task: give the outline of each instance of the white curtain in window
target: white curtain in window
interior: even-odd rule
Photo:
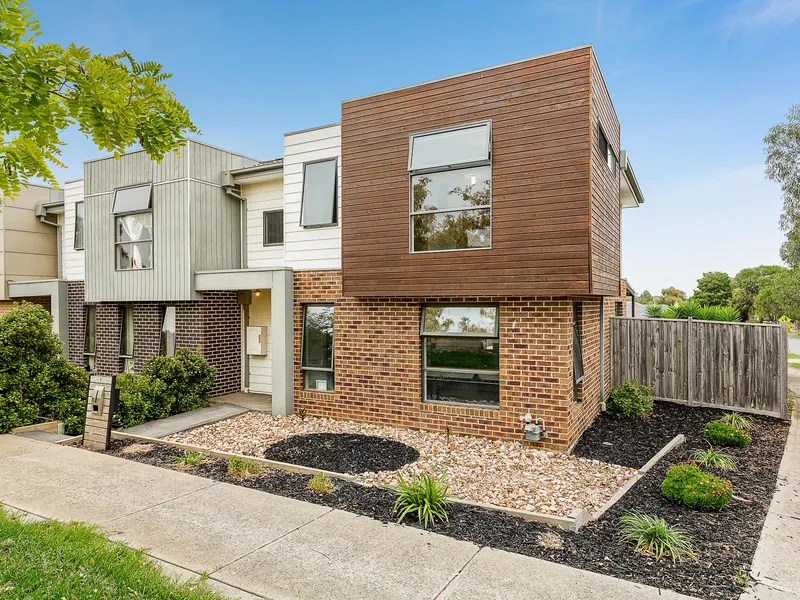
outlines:
[[[136,242],[140,241],[142,235],[145,230],[145,228],[136,215],[127,215],[120,218],[121,224],[126,235],[132,242]],[[136,243],[131,245],[131,255],[132,267],[137,268],[143,268],[141,253]]]

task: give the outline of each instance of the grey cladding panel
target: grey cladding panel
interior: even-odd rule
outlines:
[[[172,152],[166,155],[160,164],[151,160],[147,153],[141,151],[123,155],[118,160],[112,157],[86,162],[84,166],[84,194],[89,195],[111,191],[117,188],[147,183],[156,183],[170,181],[187,177],[186,154],[185,146],[177,152]]]
[[[192,180],[191,188],[192,224],[191,228],[193,263],[195,271],[234,269],[241,268],[241,225],[241,205],[240,201],[227,195],[222,188]]]
[[[194,141],[190,141],[191,178],[215,184],[219,184],[219,177],[221,172],[253,165],[257,161]]]

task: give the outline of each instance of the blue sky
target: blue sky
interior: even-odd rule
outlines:
[[[643,207],[623,213],[623,272],[638,291],[676,285],[690,293],[704,270],[723,270],[733,275],[743,267],[779,263],[778,250],[783,237],[777,226],[781,203],[779,190],[763,178],[763,136],[800,97],[800,0],[651,0],[551,0],[520,2],[427,1],[381,2],[301,2],[189,0],[31,0],[47,41],[85,45],[102,54],[127,49],[139,60],[156,60],[175,75],[170,84],[210,143],[264,159],[281,156],[284,132],[340,121],[340,100],[584,44],[593,44],[622,125],[622,147],[628,150],[647,201]],[[69,168],[56,174],[61,181],[82,178],[82,161],[101,154],[80,133],[68,132],[63,157]]]

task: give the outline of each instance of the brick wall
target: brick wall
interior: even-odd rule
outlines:
[[[176,303],[176,347],[198,350],[217,371],[212,395],[217,396],[241,390],[241,310],[236,292],[208,292],[198,301]],[[119,357],[122,317],[122,304],[96,303],[97,346],[96,351],[96,372],[104,376],[122,372],[124,362]],[[160,341],[164,304],[155,302],[133,303],[134,349],[134,369],[139,372],[147,359],[160,353]],[[69,291],[70,361],[84,365],[83,351],[85,319],[85,306],[83,302],[83,284],[73,286],[71,281]]]
[[[340,272],[335,271],[294,273],[295,377],[295,405],[315,415],[423,429],[506,439],[522,439],[519,416],[526,413],[545,419],[549,434],[545,446],[562,449],[572,446],[597,413],[600,407],[599,364],[599,298],[472,298],[358,299],[342,297]],[[420,318],[424,302],[488,302],[498,304],[500,317],[500,409],[492,409],[422,403]],[[300,366],[303,304],[335,302],[335,392],[305,391]],[[573,402],[572,367],[572,320],[574,299],[583,301],[583,322],[585,379],[580,402]]]
[[[14,309],[19,303],[23,301],[39,305],[49,312],[51,311],[51,304],[49,296],[44,296],[40,297],[30,297],[0,301],[0,317]]]

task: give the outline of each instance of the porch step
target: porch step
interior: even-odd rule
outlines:
[[[162,438],[183,431],[222,420],[248,412],[248,408],[227,404],[218,404],[188,412],[171,416],[167,418],[124,429],[123,432],[152,438]]]

